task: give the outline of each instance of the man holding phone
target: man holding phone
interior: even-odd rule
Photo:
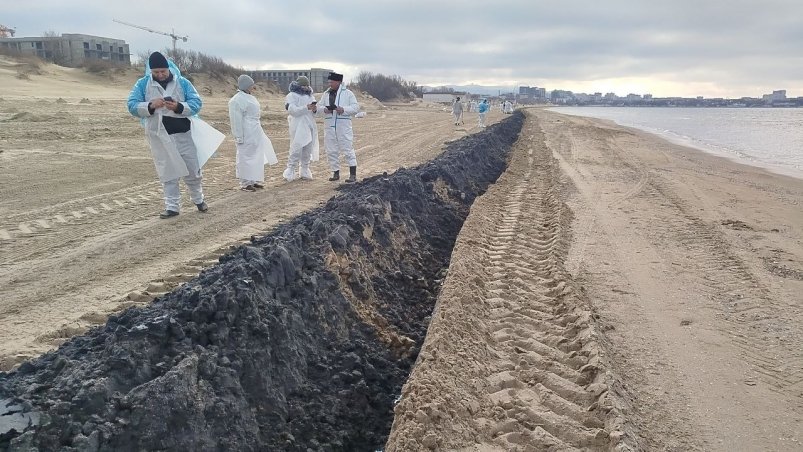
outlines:
[[[203,196],[201,167],[198,157],[198,152],[191,133],[192,124],[190,117],[198,113],[203,103],[195,88],[190,81],[183,77],[175,66],[171,67],[164,55],[159,52],[153,52],[149,57],[145,76],[136,82],[128,98],[128,109],[132,115],[142,118],[148,140],[159,178],[163,185],[165,209],[159,216],[164,219],[179,215],[181,194],[179,188],[179,179],[183,177],[192,201],[200,212],[206,212],[208,208]]]
[[[353,144],[352,116],[359,112],[359,105],[354,94],[342,85],[343,75],[331,71],[328,77],[329,88],[322,95],[318,103],[324,106],[323,108],[315,106],[313,111],[318,112],[322,111],[325,116],[324,139],[325,149],[330,167],[333,174],[329,181],[339,181],[340,155],[342,151],[350,170],[350,175],[346,182],[356,182],[357,159]]]

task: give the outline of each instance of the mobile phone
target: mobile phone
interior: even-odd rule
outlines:
[[[311,104],[313,104],[313,105],[317,104],[317,101],[312,101]]]
[[[174,100],[173,99],[171,96],[167,96],[166,98],[165,96],[163,100],[166,102],[170,102]]]

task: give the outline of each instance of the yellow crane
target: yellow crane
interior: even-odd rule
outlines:
[[[175,34],[175,30],[173,28],[172,33],[163,32],[146,27],[133,24],[119,20],[113,19],[114,22],[129,26],[147,31],[153,33],[168,36],[172,38],[173,47],[173,51],[176,52],[176,43],[180,38],[183,42],[187,42],[188,38],[187,36],[180,36]]]
[[[15,35],[16,30],[14,28],[10,28],[0,24],[0,38],[14,37]]]

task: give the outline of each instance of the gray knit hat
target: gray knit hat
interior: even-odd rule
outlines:
[[[310,83],[308,77],[302,75],[297,78],[296,83],[300,86],[309,86]]]
[[[249,76],[245,74],[239,76],[237,81],[238,89],[245,91],[252,87],[255,83],[253,79]]]

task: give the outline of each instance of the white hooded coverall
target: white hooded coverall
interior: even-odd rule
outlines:
[[[455,125],[458,125],[463,119],[463,104],[459,100],[455,100],[452,107],[452,112],[454,119]]]
[[[511,102],[509,101],[505,101],[503,105],[503,112],[505,113],[512,114],[513,112],[513,106]]]
[[[311,94],[300,94],[296,92],[289,92],[284,102],[287,104],[289,133],[290,141],[288,163],[283,175],[286,180],[291,181],[296,178],[296,171],[300,163],[300,178],[310,180],[313,176],[309,166],[311,161],[319,161],[319,147],[317,126],[315,120],[314,113],[306,107],[315,100]]]
[[[240,90],[229,100],[229,112],[231,128],[236,144],[236,175],[240,180],[241,188],[265,181],[264,166],[279,163],[271,141],[262,128],[260,121],[261,108],[258,100],[252,95]]]
[[[159,178],[163,184],[165,209],[178,212],[180,208],[179,178],[183,177],[189,191],[192,202],[197,205],[203,202],[201,166],[198,159],[198,151],[193,139],[196,124],[200,119],[190,117],[198,113],[191,108],[191,104],[196,105],[195,109],[200,108],[200,98],[190,83],[182,79],[179,72],[172,67],[170,69],[174,79],[164,88],[148,74],[137,82],[128,100],[129,111],[143,119],[147,137]],[[191,118],[192,124],[191,132],[168,134],[162,122],[163,116]],[[180,115],[166,108],[156,109],[152,115],[148,110],[148,103],[154,99],[169,96],[183,104],[183,110]],[[188,102],[187,93],[184,92],[183,83],[191,90],[192,102]]]
[[[359,105],[354,94],[341,84],[335,97],[335,106],[343,107],[344,111],[341,115],[336,112],[325,113],[325,108],[329,103],[329,89],[321,95],[317,105],[317,113],[325,115],[324,128],[324,143],[328,161],[331,171],[339,171],[340,167],[339,161],[340,153],[343,153],[349,167],[357,165],[356,155],[353,145],[352,117],[359,112]]]

